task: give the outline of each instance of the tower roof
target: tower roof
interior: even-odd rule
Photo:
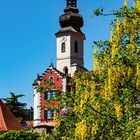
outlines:
[[[67,1],[66,6],[66,8],[64,10],[64,14],[59,17],[59,22],[62,28],[68,27],[71,26],[78,31],[81,32],[80,28],[83,26],[83,19],[81,15],[79,13],[78,15],[79,11],[77,7],[77,0],[65,0]]]
[[[19,130],[23,129],[21,125],[17,120],[13,114],[11,112],[2,101],[0,98],[0,132],[11,130]]]

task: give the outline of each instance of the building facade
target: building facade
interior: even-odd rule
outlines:
[[[59,31],[55,34],[56,36],[57,64],[56,68],[51,64],[47,70],[40,76],[38,75],[36,79],[33,84],[34,90],[34,129],[35,129],[39,131],[45,131],[43,132],[50,131],[52,127],[53,129],[54,123],[54,115],[55,105],[59,104],[61,102],[58,100],[54,100],[51,102],[47,102],[51,99],[55,99],[56,93],[60,94],[65,94],[66,90],[67,92],[67,87],[68,79],[73,76],[74,72],[78,70],[86,70],[84,67],[84,45],[85,35],[82,33],[81,28],[83,25],[83,19],[81,15],[80,16],[79,11],[77,7],[77,0],[66,0],[66,7],[64,10],[64,14],[59,17],[59,22],[61,27]],[[39,90],[42,88],[44,90]]]

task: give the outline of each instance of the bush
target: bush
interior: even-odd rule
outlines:
[[[11,130],[13,131],[9,131],[4,133],[0,135],[0,140],[36,140],[40,137],[39,133],[27,131],[19,131]]]

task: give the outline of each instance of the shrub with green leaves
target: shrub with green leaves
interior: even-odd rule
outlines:
[[[25,131],[21,131],[11,130],[13,131],[9,131],[4,133],[0,135],[0,140],[37,140],[40,136],[40,134],[35,132]]]

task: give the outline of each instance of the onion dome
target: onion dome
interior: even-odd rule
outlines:
[[[77,0],[67,0],[67,6],[64,10],[64,14],[59,17],[59,22],[62,28],[71,26],[77,30],[81,31],[80,30],[80,29],[83,25],[83,19],[81,15],[77,13],[79,13],[79,11],[77,7]]]

